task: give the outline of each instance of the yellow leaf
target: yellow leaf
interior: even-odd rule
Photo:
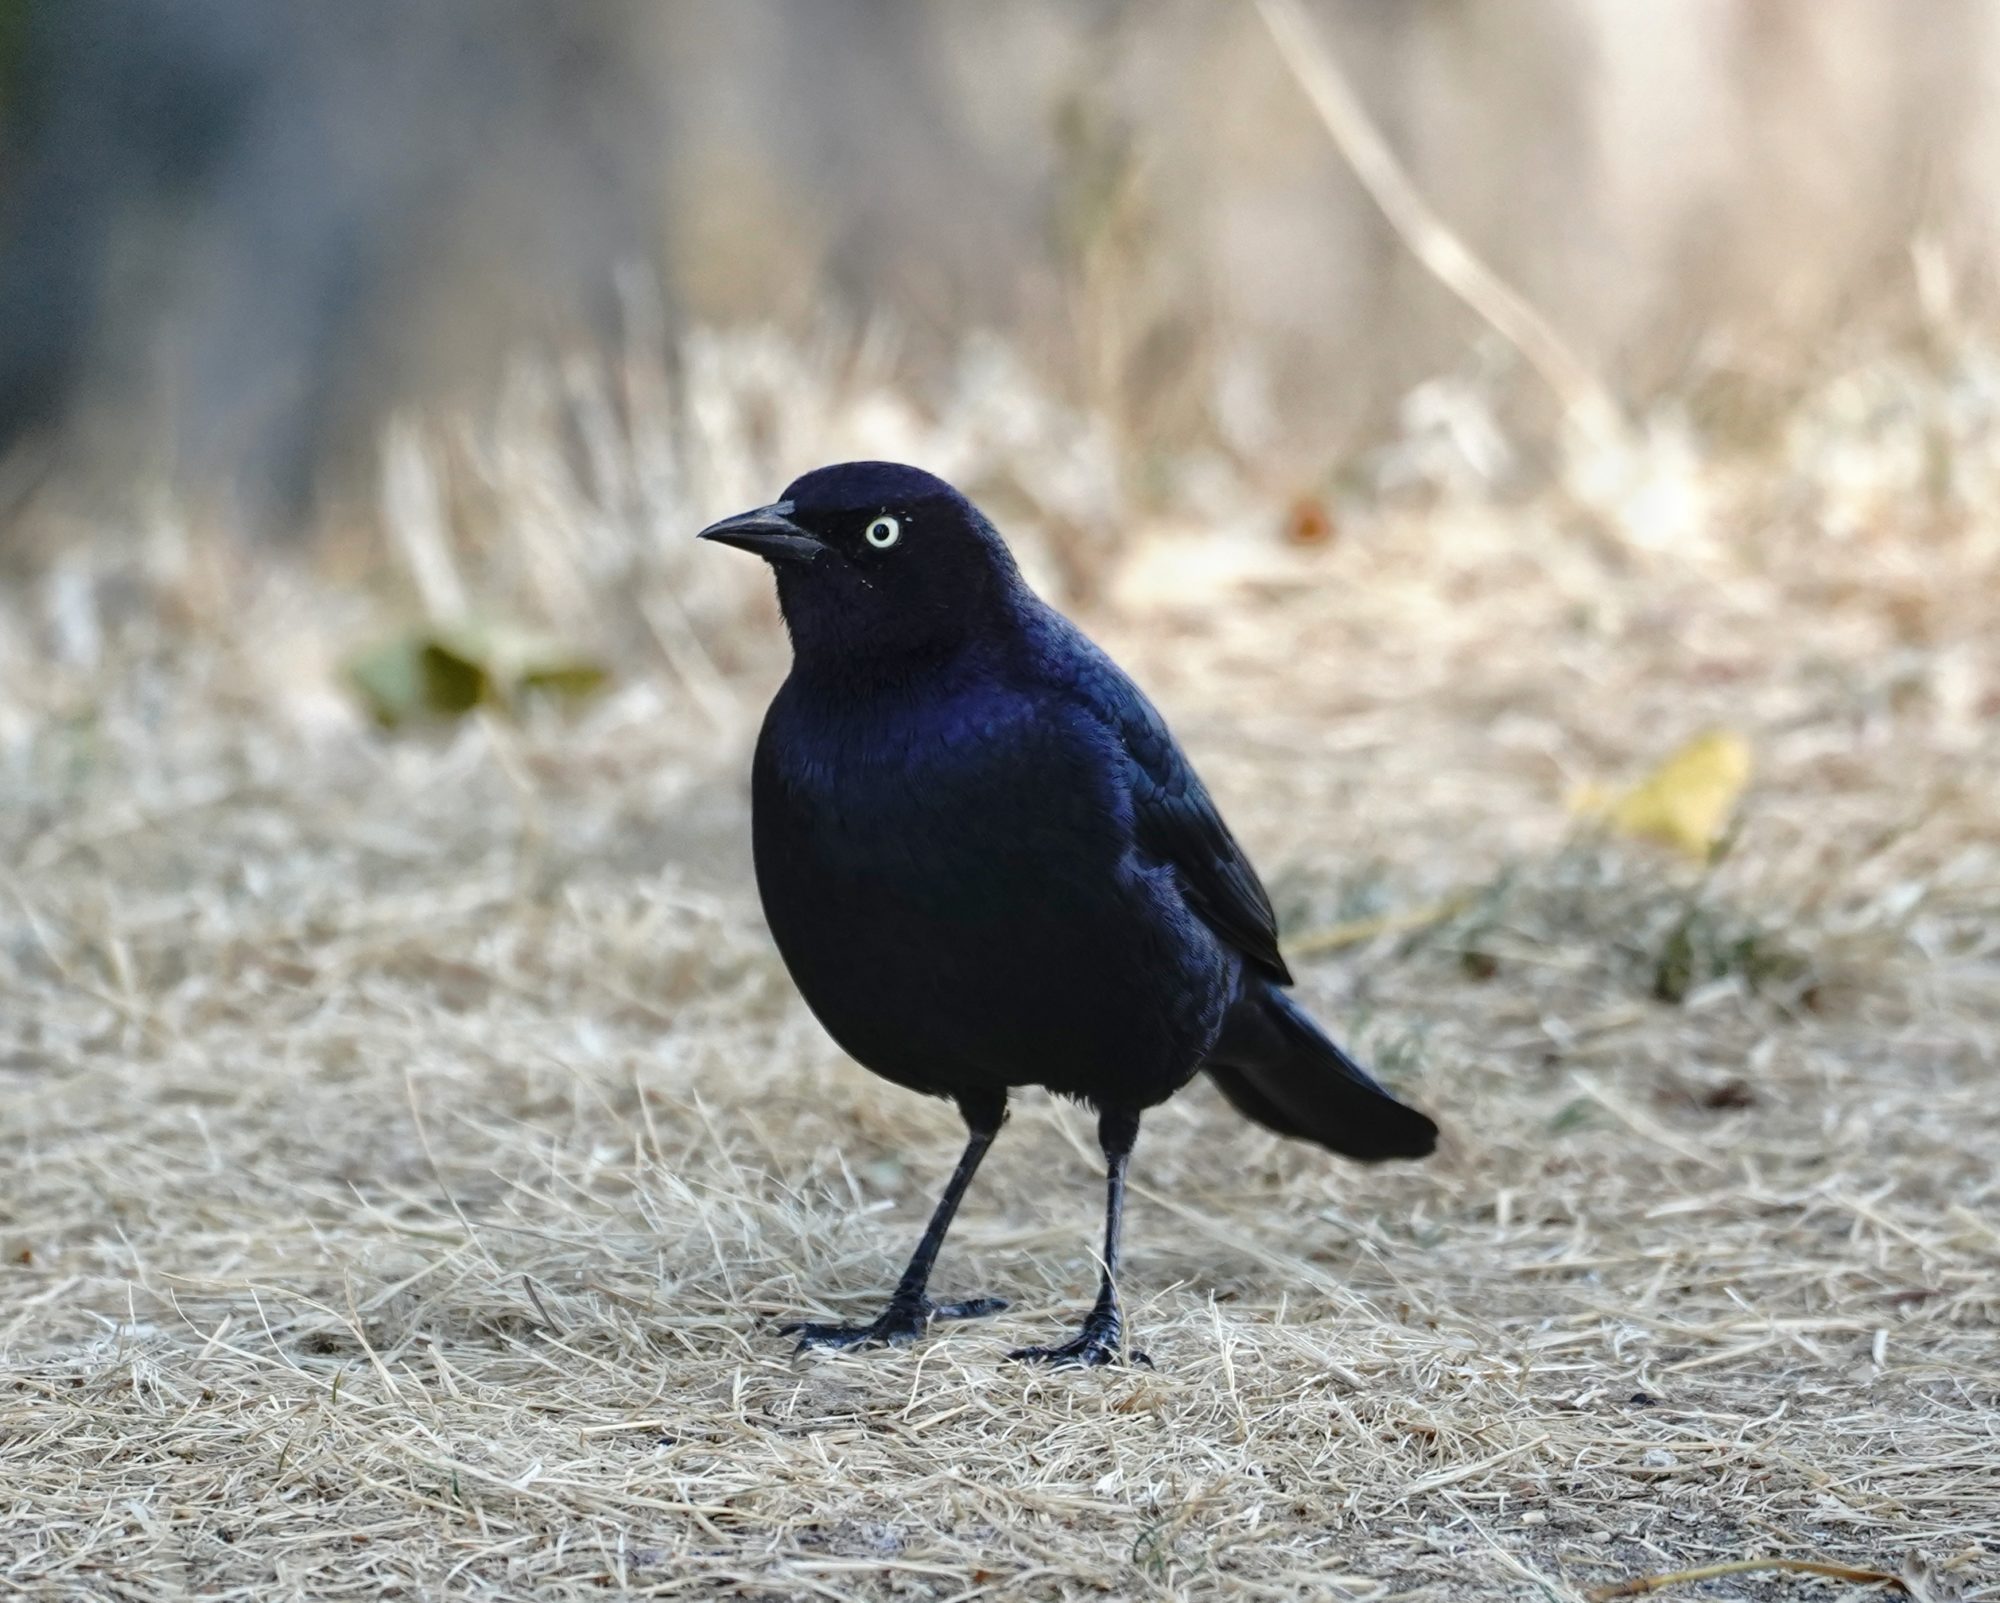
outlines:
[[[1578,812],[1604,819],[1615,830],[1630,836],[1658,841],[1704,859],[1720,844],[1751,773],[1751,752],[1747,741],[1733,730],[1715,729],[1700,734],[1672,753],[1639,783],[1621,792],[1590,785],[1574,801]]]

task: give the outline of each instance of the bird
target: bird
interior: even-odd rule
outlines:
[[[769,565],[792,651],[791,669],[766,710],[751,764],[751,836],[755,878],[769,930],[799,994],[836,1044],[861,1066],[902,1087],[954,1101],[968,1131],[962,1155],[901,1278],[878,1317],[858,1324],[790,1323],[800,1351],[912,1343],[934,1322],[982,1317],[1007,1306],[995,1296],[933,1302],[928,1287],[940,1245],[1019,1088],[1038,1086],[1094,1109],[1107,1178],[1098,1296],[1072,1340],[1014,1350],[1009,1357],[1065,1367],[1148,1361],[1128,1344],[1118,1287],[1126,1180],[1142,1117],[1204,1073],[1236,1110],[1266,1128],[1361,1161],[1431,1154],[1438,1126],[1380,1085],[1294,1002],[1269,895],[1159,711],[1111,658],[1030,587],[994,524],[946,480],[904,464],[856,460],[805,472],[773,503],[709,524],[697,538],[753,553]]]

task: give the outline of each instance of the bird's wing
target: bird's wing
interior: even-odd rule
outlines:
[[[1128,778],[1140,847],[1177,870],[1189,904],[1210,928],[1270,978],[1288,986],[1293,981],[1279,949],[1275,915],[1267,891],[1159,713],[1123,672],[1097,648],[1078,635],[1086,665],[1079,685],[1088,704],[1117,734],[1129,762]]]

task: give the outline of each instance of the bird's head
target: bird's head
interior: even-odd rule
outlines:
[[[1022,582],[1003,541],[985,517],[950,484],[917,468],[886,462],[854,462],[819,468],[795,480],[775,503],[711,524],[698,537],[750,551],[772,564],[783,614],[800,661],[830,665],[947,656],[1016,595]]]

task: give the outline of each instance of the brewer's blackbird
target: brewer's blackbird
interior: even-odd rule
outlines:
[[[1093,1366],[1119,1357],[1124,1333],[1116,1292],[1124,1179],[1142,1115],[1205,1071],[1237,1110],[1269,1128],[1362,1160],[1426,1156],[1435,1146],[1434,1122],[1393,1098],[1284,994],[1290,982],[1267,893],[1159,714],[1110,658],[1030,590],[994,526],[950,484],[908,465],[857,461],[799,477],[776,503],[710,525],[700,537],[748,550],[770,563],[795,659],[764,720],[752,767],[752,832],[756,877],[771,933],[802,996],[837,1043],[867,1069],[913,1090],[954,1099],[970,1131],[961,1159],[886,1309],[866,1325],[788,1325],[804,1348],[913,1341],[932,1320],[983,1316],[1005,1305],[994,1297],[935,1304],[926,1295],[933,1262],[959,1203],[1004,1118],[1010,1089],[1035,1084],[1094,1106],[1109,1177],[1101,1287],[1076,1339],[1010,1356]]]

